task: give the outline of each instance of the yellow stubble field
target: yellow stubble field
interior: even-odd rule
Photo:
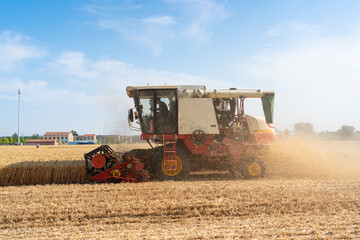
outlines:
[[[317,141],[289,139],[272,146],[265,158],[268,174],[264,179],[254,180],[234,180],[225,172],[207,172],[193,173],[187,181],[176,182],[170,181],[133,184],[82,184],[86,179],[83,163],[83,154],[93,149],[96,146],[53,146],[36,148],[28,146],[18,147],[0,147],[0,174],[0,239],[173,239],[303,239],[360,239],[360,142],[321,142]],[[134,148],[143,148],[147,145],[119,145],[111,147],[118,151],[125,151]],[[3,186],[21,184],[20,177],[33,179],[22,183],[38,182],[44,185],[33,185]],[[74,184],[46,184],[60,182]],[[10,174],[11,170],[21,172]]]

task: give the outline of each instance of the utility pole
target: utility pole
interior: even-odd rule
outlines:
[[[20,145],[20,134],[19,130],[20,120],[20,95],[21,93],[19,88],[18,91],[18,145]]]

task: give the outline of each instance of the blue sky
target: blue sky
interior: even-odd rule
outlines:
[[[138,134],[128,130],[126,117],[127,109],[133,105],[132,100],[126,97],[125,87],[129,85],[158,84],[204,84],[209,89],[226,89],[230,87],[276,90],[275,125],[278,129],[292,129],[295,122],[312,122],[317,131],[329,130],[334,132],[344,124],[360,129],[360,109],[357,105],[360,101],[360,14],[360,1],[218,1],[204,0],[200,1],[182,0],[147,1],[64,1],[56,0],[12,1],[0,0],[0,128],[0,136],[17,133],[17,89],[22,89],[20,135],[43,134],[47,131],[68,131],[73,129],[81,133],[112,134]],[[261,115],[260,103],[249,101],[246,110],[254,115]]]

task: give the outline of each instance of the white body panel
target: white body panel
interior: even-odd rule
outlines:
[[[192,134],[196,130],[201,130],[208,134],[219,134],[218,126],[215,114],[213,102],[211,98],[178,98],[178,126],[179,134]]]
[[[252,134],[261,133],[275,133],[274,129],[269,127],[266,122],[264,118],[259,117],[255,117],[248,115],[246,115],[245,114],[246,118],[250,133]]]

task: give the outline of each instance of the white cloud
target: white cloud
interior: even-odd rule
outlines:
[[[94,60],[88,59],[82,52],[64,52],[59,55],[54,62],[49,64],[51,70],[66,77],[71,81],[85,82],[90,85],[94,89],[99,90],[100,88],[104,98],[123,96],[125,96],[124,88],[128,85],[159,84],[191,84],[204,82],[208,80],[201,76],[194,76],[183,73],[178,73],[163,71],[159,71],[152,69],[144,69],[116,60]],[[123,94],[119,94],[120,90]]]
[[[106,15],[107,8],[106,7],[94,4],[82,4],[81,10],[82,10],[89,13],[97,15]]]
[[[213,33],[204,29],[201,24],[200,22],[194,22],[186,29],[185,34],[188,37],[199,41],[202,42],[208,41],[212,37]]]
[[[147,6],[137,5],[129,5],[126,3],[109,7],[104,7],[102,2],[99,6],[91,4],[84,7],[83,10],[95,16],[94,25],[101,29],[107,29],[115,31],[120,35],[130,40],[134,40],[150,49],[156,57],[162,54],[164,42],[170,39],[175,39],[182,38],[203,42],[210,40],[213,34],[211,30],[211,25],[229,16],[225,8],[226,3],[220,3],[216,1],[209,0],[193,1],[179,1],[166,1],[169,5],[163,6],[166,12],[168,6],[169,12],[173,13],[173,17],[169,14],[162,15],[134,17],[138,11],[142,11]],[[176,11],[169,11],[175,7]],[[129,15],[127,11],[132,11]]]
[[[175,2],[179,2],[185,5],[186,12],[188,12],[192,19],[190,23],[186,28],[184,32],[185,36],[202,42],[207,41],[212,37],[213,33],[210,29],[211,24],[223,20],[231,15],[225,10],[225,4],[221,4],[215,1],[211,0],[202,0],[200,1],[172,1]]]
[[[37,90],[35,89],[46,87],[47,83],[43,81],[30,81],[27,83],[24,82],[17,78],[13,78],[9,79],[1,79],[0,86],[1,92],[9,93],[13,92],[17,92],[18,89],[23,89],[25,88],[30,91]]]
[[[69,99],[71,99],[71,103],[84,104],[96,104],[99,100],[97,96],[89,96],[83,91],[71,89],[55,87],[56,86],[50,86],[48,82],[44,81],[36,80],[24,81],[20,79],[16,78],[12,78],[8,79],[0,79],[0,99],[17,100],[17,93],[18,89],[21,89],[21,97],[23,101],[30,102],[35,102],[39,105],[47,105],[56,103],[64,105],[64,103],[69,103]]]
[[[0,70],[7,71],[13,70],[17,65],[25,60],[42,57],[46,55],[45,51],[37,47],[31,45],[30,38],[26,37],[26,36],[8,31],[0,32]]]
[[[266,32],[265,32],[264,36],[270,38],[270,39],[275,38],[282,44],[286,44],[290,42],[292,43],[297,42],[304,39],[313,38],[322,34],[326,32],[325,26],[318,24],[312,24],[301,21],[295,20],[290,21],[284,21],[279,24],[274,26],[270,26]]]
[[[97,77],[97,73],[93,71],[88,70],[88,61],[83,53],[79,52],[69,51],[64,51],[56,58],[54,62],[50,63],[49,65],[51,68],[59,71],[59,73],[64,73],[78,77],[85,78],[95,78]]]
[[[163,71],[159,71],[152,69],[144,69],[116,60],[92,60],[87,58],[86,55],[81,52],[73,52],[67,51],[59,54],[55,61],[49,64],[48,65],[50,70],[59,76],[65,77],[69,82],[76,83],[98,90],[100,89],[104,98],[118,97],[121,90],[125,96],[124,88],[128,85],[159,84],[187,84],[202,83],[209,80],[201,76],[194,76],[183,73],[179,73]]]
[[[163,50],[163,41],[168,38],[169,34],[171,34],[171,31],[168,26],[169,24],[161,24],[153,22],[145,22],[141,20],[133,19],[124,19],[118,20],[112,19],[114,20],[97,20],[96,26],[102,29],[107,29],[112,30],[130,40],[133,40],[137,42],[142,44],[151,50],[151,51],[155,56],[159,56]]]
[[[167,25],[171,25],[176,23],[173,19],[172,17],[168,16],[152,16],[154,17],[144,18],[141,22],[153,24],[157,24],[166,26]]]
[[[324,130],[328,129],[333,130],[340,128],[342,124],[349,124],[356,125],[356,128],[360,128],[358,118],[360,118],[360,113],[353,108],[354,104],[360,102],[360,96],[357,92],[360,87],[360,36],[357,32],[353,34],[334,38],[329,36],[315,37],[310,37],[287,46],[264,50],[238,63],[238,69],[245,78],[251,81],[257,81],[269,87],[274,88],[277,92],[277,106],[276,108],[278,115],[277,119],[282,127],[291,128],[295,122],[307,121],[313,122],[317,130]]]

